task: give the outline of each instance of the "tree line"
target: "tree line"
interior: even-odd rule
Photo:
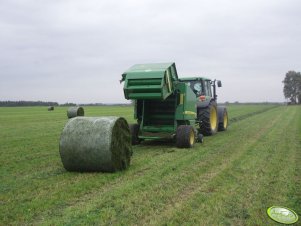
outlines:
[[[36,101],[0,101],[0,107],[17,107],[36,106],[77,106],[79,105],[75,103],[69,103],[69,102],[62,104],[58,104],[58,102],[54,102]],[[130,104],[121,104],[123,103],[115,104],[96,103],[91,103],[87,104],[79,104],[81,106],[126,106]]]
[[[284,86],[283,91],[285,98],[289,99],[290,103],[293,104],[301,104],[301,73],[299,72],[292,71],[288,71],[285,76],[285,79],[283,80]]]
[[[16,107],[33,106],[57,106],[60,105],[56,102],[52,102],[36,101],[0,101],[0,107]]]

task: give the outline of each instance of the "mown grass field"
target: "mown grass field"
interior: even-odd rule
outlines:
[[[212,137],[205,137],[204,144],[196,144],[193,149],[178,149],[170,142],[146,142],[134,147],[131,167],[125,171],[112,174],[108,173],[70,173],[63,168],[58,151],[58,146],[60,134],[67,120],[66,113],[67,108],[58,107],[52,112],[48,112],[46,107],[0,108],[0,225],[149,225],[278,225],[266,215],[266,209],[273,205],[280,205],[292,208],[301,216],[301,106],[281,106],[236,121],[230,125],[228,131],[219,133]],[[86,116],[116,115],[125,117],[129,122],[133,122],[133,109],[129,107],[85,107]],[[261,105],[229,105],[228,110],[231,119],[270,107]]]

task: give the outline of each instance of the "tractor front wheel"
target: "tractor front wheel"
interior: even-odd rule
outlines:
[[[192,126],[188,125],[181,125],[177,128],[176,137],[176,146],[179,148],[192,148],[194,145],[196,141],[196,135]]]

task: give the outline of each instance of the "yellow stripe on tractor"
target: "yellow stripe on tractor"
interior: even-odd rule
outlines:
[[[188,115],[192,115],[196,116],[196,113],[191,111],[184,111],[183,114]]]

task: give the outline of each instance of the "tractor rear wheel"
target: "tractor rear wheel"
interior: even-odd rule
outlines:
[[[176,137],[176,146],[179,148],[192,148],[196,141],[196,135],[193,127],[189,125],[181,125],[177,128]]]
[[[130,124],[129,126],[131,137],[131,141],[132,145],[136,145],[140,143],[141,141],[138,136],[139,132],[139,125],[137,124]]]
[[[226,131],[228,126],[228,116],[227,109],[224,107],[218,107],[218,114],[219,118],[218,131]]]
[[[218,128],[218,119],[217,106],[215,101],[211,101],[208,107],[204,108],[199,110],[198,117],[199,124],[200,128],[200,132],[205,135],[209,135],[207,136],[213,135],[217,132]]]

